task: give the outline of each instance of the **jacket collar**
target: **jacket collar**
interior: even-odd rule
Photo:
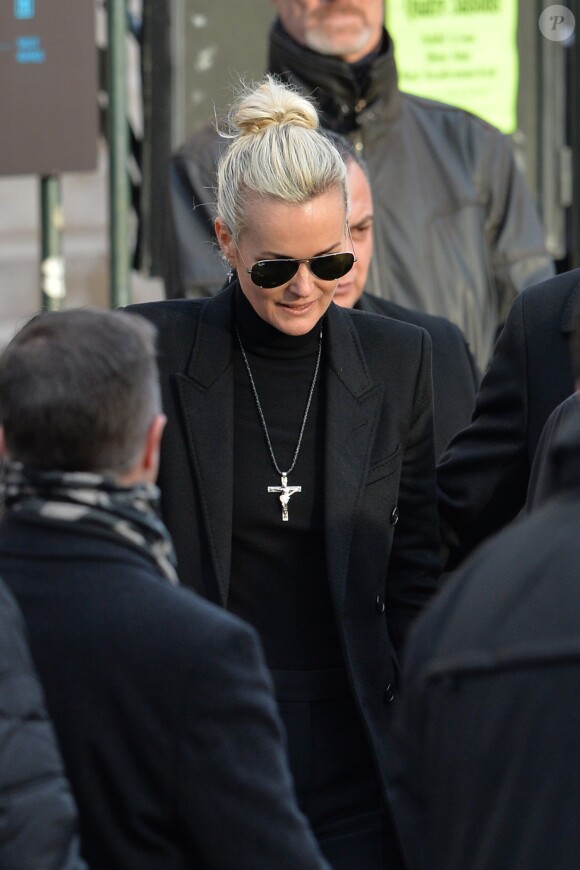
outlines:
[[[570,403],[570,412],[563,420],[555,435],[549,454],[549,461],[552,467],[553,477],[558,491],[580,488],[580,400],[576,395],[566,400]]]
[[[569,294],[563,310],[561,325],[562,332],[567,333],[572,333],[574,328],[574,323],[577,305],[580,303],[580,278]]]
[[[204,389],[210,388],[232,364],[232,346],[235,282],[214,297],[209,298],[205,304],[199,327],[186,372],[187,376]],[[332,302],[327,312],[325,335],[328,343],[327,356],[328,363],[348,391],[357,397],[363,395],[371,386],[371,379],[360,346],[360,341],[352,324],[352,315]]]
[[[322,55],[298,44],[286,32],[277,19],[271,28],[268,70],[307,93],[315,96],[322,115],[322,126],[340,133],[350,132],[365,123],[365,119],[374,120],[378,110],[386,120],[393,120],[400,112],[401,103],[398,85],[393,43],[386,29],[383,36],[384,49],[370,62],[368,82],[362,87],[353,70],[352,66],[338,58]]]
[[[232,363],[232,342],[234,309],[233,304],[235,284],[231,284],[215,296],[208,298],[204,306],[195,340],[185,374],[202,388],[209,389],[223,374]]]

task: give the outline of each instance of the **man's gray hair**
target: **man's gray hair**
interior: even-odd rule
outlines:
[[[113,475],[122,474],[132,468],[143,449],[147,432],[161,405],[155,346],[155,328],[139,315],[84,308],[36,315],[18,332],[0,357],[0,421],[4,428],[5,444],[11,459],[36,468],[72,471],[89,471]]]

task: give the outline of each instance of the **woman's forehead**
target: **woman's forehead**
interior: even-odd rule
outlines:
[[[275,252],[279,255],[307,257],[329,249],[343,242],[346,219],[344,203],[341,193],[335,189],[302,203],[290,203],[269,197],[253,197],[245,210],[245,226],[239,238],[263,251]]]

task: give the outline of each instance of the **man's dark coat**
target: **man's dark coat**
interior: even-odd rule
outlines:
[[[373,312],[422,327],[430,334],[432,344],[433,389],[435,445],[436,457],[440,457],[454,435],[469,424],[473,412],[480,374],[461,330],[454,324],[444,318],[412,310],[365,292],[355,306],[359,310]]]
[[[151,558],[126,543],[80,530],[72,524],[65,528],[8,518],[0,528],[0,570],[21,606],[29,632],[31,649],[42,683],[79,809],[83,853],[93,870],[146,870],[302,868],[326,869],[307,823],[297,809],[269,678],[252,629],[187,590],[171,586],[158,572]]]
[[[558,490],[558,482],[559,470],[554,461],[553,450],[554,441],[563,425],[567,425],[567,421],[572,415],[580,416],[580,403],[578,394],[574,393],[555,408],[545,425],[538,444],[531,471],[526,502],[526,511],[530,512],[540,506]]]
[[[430,338],[425,331],[406,324],[330,304],[325,320],[323,361],[326,366],[325,487],[325,541],[329,584],[350,682],[383,778],[388,764],[388,730],[398,650],[410,624],[437,587],[439,571],[437,518],[435,500]],[[149,317],[159,329],[159,356],[164,406],[168,421],[163,441],[159,481],[164,519],[174,539],[182,581],[226,606],[231,563],[234,432],[234,382],[232,353],[233,285],[215,297],[202,300],[173,300],[134,306],[128,309]]]
[[[498,870],[508,868],[523,870],[576,870],[579,858],[580,754],[580,585],[578,575],[580,554],[580,420],[576,414],[570,428],[559,430],[556,446],[562,471],[560,492],[544,505],[479,548],[451,580],[412,630],[405,653],[402,702],[394,729],[399,762],[396,786],[398,814],[412,870]]]
[[[511,521],[524,506],[532,462],[542,430],[552,410],[574,390],[569,344],[575,308],[580,292],[580,270],[573,270],[523,291],[514,302],[479,391],[472,423],[451,442],[438,467],[439,506],[444,541],[450,549],[449,569],[453,567],[482,540]]]
[[[80,859],[77,811],[65,773],[54,730],[46,712],[44,695],[30,656],[24,622],[16,602],[4,583],[0,579],[0,867],[4,870],[31,870],[45,868],[56,870],[86,870],[86,864]]]

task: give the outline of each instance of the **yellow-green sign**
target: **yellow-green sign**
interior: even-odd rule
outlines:
[[[460,106],[480,115],[508,134],[517,128],[517,100],[519,61],[517,49],[518,0],[386,0],[387,26],[394,40],[400,87],[405,91]]]

